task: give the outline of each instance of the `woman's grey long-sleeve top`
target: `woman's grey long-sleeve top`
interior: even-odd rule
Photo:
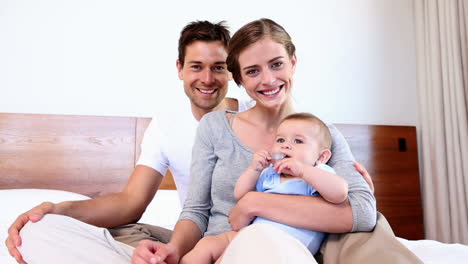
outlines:
[[[226,116],[226,111],[216,111],[204,115],[199,124],[192,153],[191,178],[185,203],[179,219],[188,219],[193,221],[199,228],[204,236],[217,234],[232,230],[228,221],[228,216],[230,211],[237,202],[233,195],[236,182],[238,178],[251,163],[253,152],[241,143],[231,128]],[[349,188],[348,198],[352,209],[353,217],[353,232],[362,231],[371,231],[376,223],[376,200],[368,185],[360,174],[353,166],[355,160],[345,139],[335,126],[329,125],[332,138],[332,157],[328,163],[335,170],[337,175],[341,176],[348,182]]]

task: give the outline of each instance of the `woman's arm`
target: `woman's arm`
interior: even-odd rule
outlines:
[[[201,120],[198,127],[196,136],[192,151],[192,161],[190,173],[190,181],[185,202],[177,224],[175,228],[169,245],[174,246],[179,257],[181,257],[193,248],[203,235],[207,228],[210,215],[211,203],[211,188],[212,174],[217,161],[212,141],[213,136],[211,134],[212,130],[209,122],[205,120],[206,114]]]
[[[362,176],[366,182],[369,186],[372,193],[374,193],[375,189],[372,179],[369,173],[365,167],[361,163],[357,162],[356,162],[353,164],[355,168]]]
[[[348,145],[341,133],[334,126],[330,126],[330,131],[333,137],[332,154],[332,158],[329,162],[338,175],[343,177],[348,184],[348,200],[340,204],[333,204],[326,201],[321,197],[314,197],[296,196],[273,194],[250,192],[241,199],[232,210],[229,217],[233,229],[237,230],[247,225],[257,216],[293,226],[324,232],[335,233],[365,231],[371,231],[374,227],[376,223],[376,201],[368,185],[363,178],[356,170],[353,165],[355,162]]]
[[[321,197],[289,195],[255,192],[249,192],[241,199],[231,211],[229,218],[230,223],[234,230],[236,231],[248,225],[254,218],[258,216],[281,223],[293,226],[322,232],[337,233],[348,232],[352,230],[353,222],[353,217],[351,207],[347,201],[340,204],[335,204],[327,202]]]
[[[377,218],[376,201],[374,196],[369,186],[362,175],[358,172],[354,166],[355,160],[347,143],[344,137],[335,126],[331,125],[329,127],[332,137],[332,148],[331,150],[333,154],[328,164],[330,166],[335,170],[337,175],[342,176],[347,181],[349,190],[348,195],[348,200],[352,209],[353,221],[353,232],[364,231],[362,232],[372,231],[376,223]]]

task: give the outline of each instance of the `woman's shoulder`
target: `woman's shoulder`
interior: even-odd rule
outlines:
[[[226,118],[226,113],[232,112],[228,110],[216,110],[218,111],[213,111],[205,114],[200,120],[200,124],[203,123],[211,123],[215,122],[216,123],[223,122]]]
[[[221,133],[221,132],[226,130],[229,125],[227,120],[226,113],[230,113],[232,111],[226,110],[220,110],[216,111],[210,112],[204,115],[201,119],[198,128],[200,130],[209,130],[210,133]]]
[[[327,126],[329,130],[332,137],[333,138],[337,136],[340,136],[341,134],[341,132],[339,130],[334,124],[330,123],[326,123]]]

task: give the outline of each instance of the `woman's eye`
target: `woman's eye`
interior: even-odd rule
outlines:
[[[246,73],[246,75],[254,75],[258,73],[259,71],[256,69],[251,69],[253,70],[248,70]]]
[[[303,141],[299,139],[295,139],[294,142],[294,143],[298,144],[302,144],[303,142]]]
[[[283,64],[283,62],[276,62],[272,64],[271,68],[273,68],[273,69],[281,67]]]
[[[275,141],[278,143],[283,143],[286,141],[282,138],[279,138]]]

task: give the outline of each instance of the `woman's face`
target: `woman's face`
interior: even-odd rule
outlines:
[[[240,53],[239,58],[239,62],[243,87],[245,88],[247,92],[257,103],[257,105],[262,105],[269,108],[274,108],[282,106],[290,97],[293,80],[293,74],[295,69],[296,59],[295,55],[290,58],[283,45],[276,42],[269,38],[265,38],[253,44]]]

